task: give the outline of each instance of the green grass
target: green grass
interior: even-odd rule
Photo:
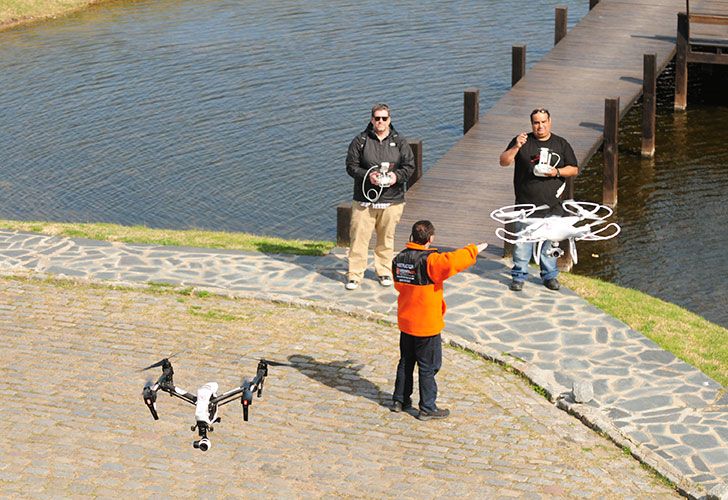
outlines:
[[[4,27],[24,22],[55,17],[87,7],[92,4],[96,3],[100,0],[0,0],[0,30]]]
[[[335,246],[334,242],[309,240],[289,240],[278,238],[253,235],[247,233],[192,230],[177,230],[155,229],[142,226],[126,226],[103,223],[66,223],[31,221],[0,220],[0,227],[10,230],[116,242],[150,244],[168,246],[177,246],[254,251],[269,253],[312,255],[320,256],[329,253]]]
[[[589,302],[652,340],[666,350],[694,366],[724,386],[728,388],[728,330],[705,319],[681,307],[632,289],[620,287],[600,280],[562,272],[560,278],[563,283]]]

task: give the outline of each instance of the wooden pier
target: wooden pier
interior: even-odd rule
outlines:
[[[430,219],[437,228],[437,244],[451,248],[471,242],[488,241],[492,253],[503,255],[503,243],[493,234],[498,225],[488,215],[493,209],[514,203],[513,167],[499,167],[499,156],[513,137],[523,131],[530,131],[529,115],[532,109],[544,107],[550,110],[553,125],[552,132],[564,137],[571,143],[580,166],[585,166],[604,140],[605,99],[618,100],[618,111],[622,117],[642,94],[645,54],[653,55],[658,75],[676,54],[678,13],[686,10],[686,0],[601,0],[589,12],[552,50],[537,63],[434,165],[423,176],[407,193],[407,204],[396,234],[396,248],[404,246],[412,224],[419,219]],[[728,15],[728,0],[705,0],[690,3],[690,16],[700,11]],[[712,34],[722,28],[710,23],[708,27]]]

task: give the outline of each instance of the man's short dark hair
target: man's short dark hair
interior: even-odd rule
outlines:
[[[390,109],[388,105],[383,103],[378,103],[373,106],[371,112],[371,116],[373,117],[375,116],[375,112],[380,111],[386,111],[390,116],[391,114]]]
[[[424,245],[428,243],[430,239],[435,233],[435,229],[433,224],[428,220],[420,220],[415,223],[412,228],[412,232],[410,238],[411,241],[417,244]]]

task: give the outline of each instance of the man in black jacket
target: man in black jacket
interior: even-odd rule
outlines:
[[[392,273],[391,264],[394,248],[394,232],[403,212],[406,183],[414,171],[414,157],[408,142],[397,133],[391,123],[390,108],[385,104],[377,104],[372,108],[370,122],[365,130],[354,138],[349,146],[346,161],[347,172],[354,180],[350,241],[347,290],[357,289],[367,265],[369,243],[373,230],[377,238],[374,254],[375,271],[382,286],[392,286]]]

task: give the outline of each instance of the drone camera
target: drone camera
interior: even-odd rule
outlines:
[[[211,447],[211,443],[209,439],[205,437],[205,438],[200,439],[199,441],[195,441],[193,442],[193,446],[195,449],[199,449],[204,452],[208,451]]]
[[[564,250],[558,247],[553,247],[547,250],[547,255],[550,257],[561,258],[564,254]]]

